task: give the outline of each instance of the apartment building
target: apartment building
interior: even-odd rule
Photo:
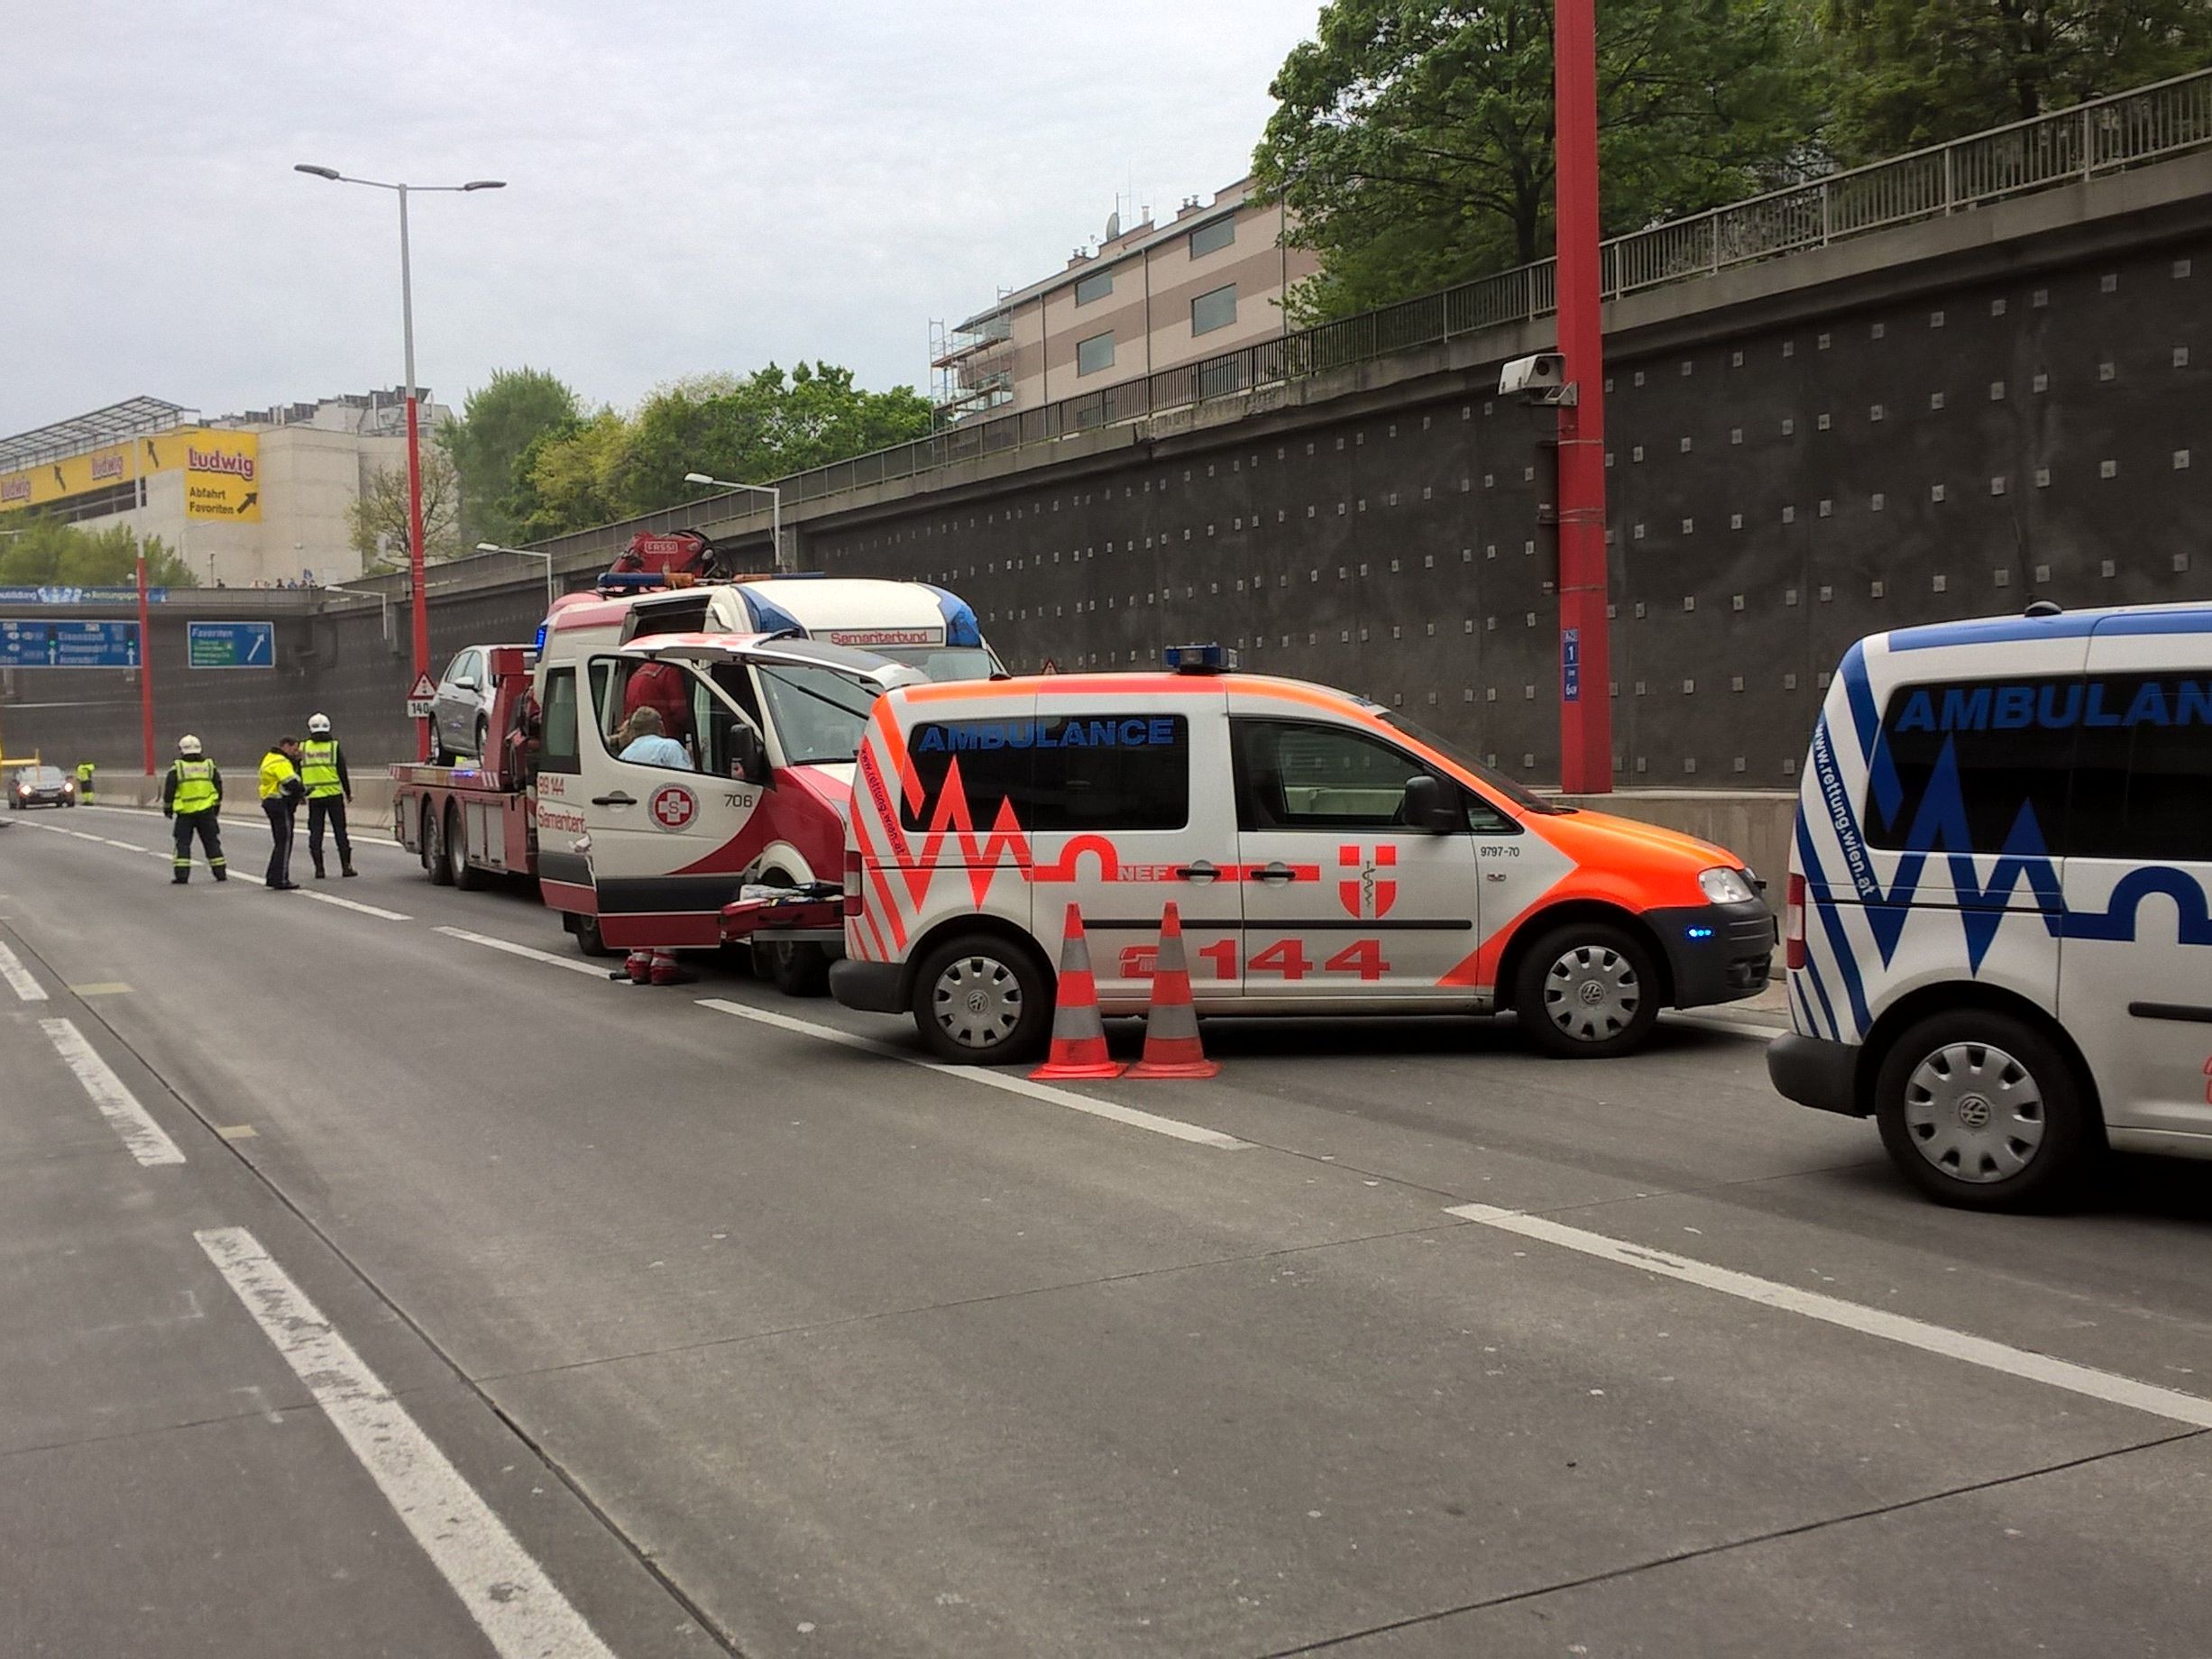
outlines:
[[[1318,268],[1313,253],[1284,244],[1282,207],[1257,197],[1255,181],[1249,177],[1218,192],[1208,204],[1191,197],[1164,225],[1150,220],[1125,230],[1110,222],[1107,235],[1093,251],[1078,250],[1058,273],[1004,296],[997,303],[940,334],[933,353],[939,414],[947,420],[1019,411],[1225,353],[1285,330],[1284,292]]]

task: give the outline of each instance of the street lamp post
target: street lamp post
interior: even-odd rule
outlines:
[[[418,680],[428,674],[429,659],[419,445],[419,426],[413,336],[408,200],[410,192],[464,193],[506,188],[503,180],[478,179],[456,186],[421,187],[346,176],[329,167],[297,163],[294,170],[333,181],[395,191],[399,204],[405,369],[405,398],[408,491],[408,527],[414,671]],[[418,758],[427,761],[431,753],[430,721],[418,721]]]
[[[702,472],[692,472],[685,475],[685,482],[730,490],[745,490],[766,494],[771,498],[772,512],[772,568],[780,571],[784,568],[783,553],[780,531],[780,489],[774,486],[760,486],[717,479]]]
[[[489,541],[477,543],[477,552],[511,555],[542,561],[545,565],[546,613],[550,613],[555,600],[553,566],[554,556],[551,553],[503,545]]]

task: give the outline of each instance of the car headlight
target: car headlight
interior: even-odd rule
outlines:
[[[1712,903],[1725,904],[1747,903],[1758,896],[1743,872],[1730,867],[1713,867],[1700,873],[1699,884],[1707,899]]]

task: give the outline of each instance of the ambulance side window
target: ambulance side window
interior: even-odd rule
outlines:
[[[2085,700],[2065,850],[2072,856],[2142,862],[2212,862],[2212,808],[2207,804],[2212,779],[2212,674],[2107,674],[2090,681],[2091,700]]]
[[[546,675],[542,710],[542,747],[537,762],[539,772],[574,775],[580,771],[580,758],[576,676],[573,667],[553,670]]]
[[[1336,727],[1299,722],[1241,719],[1231,721],[1239,828],[1245,830],[1386,829],[1402,827],[1406,784],[1430,770],[1406,751],[1365,734]]]
[[[902,820],[908,829],[926,829],[942,820],[987,832],[1006,808],[1023,832],[1166,830],[1185,827],[1189,818],[1190,751],[1188,719],[1181,715],[1040,716],[1033,720],[929,722],[914,727],[907,746],[922,787],[919,802],[901,797]],[[941,800],[957,765],[961,800],[954,804]]]
[[[1922,852],[2061,854],[2066,848],[2068,800],[2085,691],[2079,675],[1905,684],[1893,691],[1885,710],[1863,811],[1865,839],[1874,847]]]

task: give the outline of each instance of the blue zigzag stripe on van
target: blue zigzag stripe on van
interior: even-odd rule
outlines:
[[[2212,947],[2212,921],[2203,886],[2188,873],[2170,866],[2146,866],[2133,869],[2116,884],[2103,912],[2068,910],[2050,918],[2052,932],[2070,939],[2132,941],[2138,936],[2137,914],[2143,899],[2158,894],[2172,899],[2177,911],[2179,943]]]

